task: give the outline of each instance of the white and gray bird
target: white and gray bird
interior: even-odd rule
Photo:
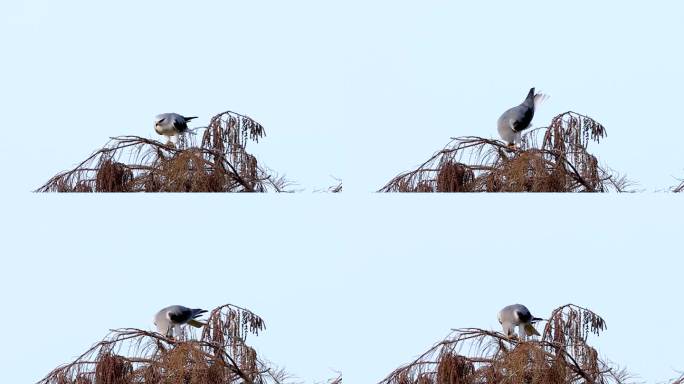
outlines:
[[[520,304],[514,304],[505,307],[498,312],[498,321],[502,326],[504,334],[508,337],[514,336],[514,329],[517,325],[520,340],[526,340],[527,336],[540,335],[534,327],[533,324],[544,319],[533,317],[528,308]]]
[[[171,141],[171,137],[186,132],[188,129],[187,123],[193,119],[197,118],[196,116],[186,117],[176,113],[164,113],[156,116],[155,121],[155,131],[160,135],[164,135],[168,137],[169,142]]]
[[[200,329],[205,324],[195,320],[207,311],[202,309],[193,309],[178,305],[173,305],[162,309],[154,316],[154,322],[158,332],[168,337],[178,337],[181,333],[181,326],[187,324]]]
[[[525,100],[519,105],[509,109],[501,115],[497,122],[498,133],[504,141],[506,141],[509,147],[515,147],[515,143],[521,140],[522,131],[530,127],[534,116],[535,110],[549,96],[539,93],[535,94],[535,88],[531,88]]]

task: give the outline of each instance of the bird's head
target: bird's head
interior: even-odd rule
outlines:
[[[165,118],[160,116],[157,116],[155,120],[155,130],[159,135],[163,134],[162,124],[164,123]]]

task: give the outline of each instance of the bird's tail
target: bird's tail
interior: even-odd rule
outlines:
[[[543,102],[549,98],[549,96],[541,93],[538,93],[534,95],[533,102],[535,109],[539,107]]]
[[[533,335],[540,336],[539,332],[536,329],[531,323],[526,323],[524,326],[525,334],[526,332],[527,336],[531,336]]]
[[[189,128],[184,131],[184,133],[187,133],[192,135],[196,135],[196,133],[195,131],[202,129],[208,128],[209,127],[200,126],[202,127]]]
[[[196,320],[192,319],[191,319],[187,321],[187,324],[192,326],[196,328],[200,328],[206,325],[206,324]]]

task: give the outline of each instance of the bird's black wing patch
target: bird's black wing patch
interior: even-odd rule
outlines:
[[[534,109],[530,108],[526,108],[523,114],[522,115],[522,119],[518,120],[513,123],[513,129],[515,132],[519,132],[528,128],[530,125],[534,115]]]
[[[207,310],[196,308],[198,309],[193,309],[193,313],[192,318],[195,319],[201,316],[202,314],[207,312]]]
[[[184,132],[186,129],[187,131],[187,125],[186,121],[179,121],[178,119],[174,119],[174,128],[179,132]]]
[[[528,323],[532,320],[532,316],[530,312],[528,311],[526,311],[516,310],[516,314],[521,323]]]
[[[175,323],[184,323],[188,321],[192,316],[193,313],[191,309],[187,308],[186,308],[179,311],[170,312],[169,315],[170,320]]]

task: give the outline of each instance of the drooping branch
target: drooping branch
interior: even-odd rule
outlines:
[[[136,136],[121,136],[112,138],[108,144],[94,153],[70,171],[57,174],[36,191],[40,192],[250,192],[283,191],[288,182],[259,164],[256,157],[246,151],[247,144],[265,136],[265,130],[259,123],[246,116],[229,111],[213,116],[199,143],[195,143],[193,132],[180,136],[176,146]]]
[[[606,130],[601,124],[586,116],[571,112],[566,112],[555,117],[549,127],[534,129],[524,135],[520,148],[513,150],[500,141],[470,136],[456,138],[416,169],[397,176],[381,188],[380,192],[585,192],[624,191],[628,185],[627,180],[611,173],[599,165],[597,158],[587,151],[591,142],[597,142],[606,135]]]
[[[412,362],[397,369],[379,383],[384,384],[447,384],[476,383],[480,384],[499,383],[559,384],[582,383],[624,383],[629,377],[626,372],[617,369],[598,357],[597,351],[586,343],[588,332],[598,334],[605,329],[605,323],[601,317],[586,309],[569,304],[553,310],[541,339],[522,342],[514,338],[509,338],[498,332],[474,328],[455,329],[452,335],[439,342]]]
[[[212,310],[200,338],[196,339],[184,333],[177,339],[169,338],[159,333],[129,328],[113,330],[109,336],[95,345],[71,363],[57,368],[40,381],[39,384],[123,384],[146,383],[186,382],[219,383],[275,383],[281,383],[285,374],[257,357],[256,351],[246,343],[247,335],[256,335],[266,327],[263,319],[246,309],[228,304]]]

